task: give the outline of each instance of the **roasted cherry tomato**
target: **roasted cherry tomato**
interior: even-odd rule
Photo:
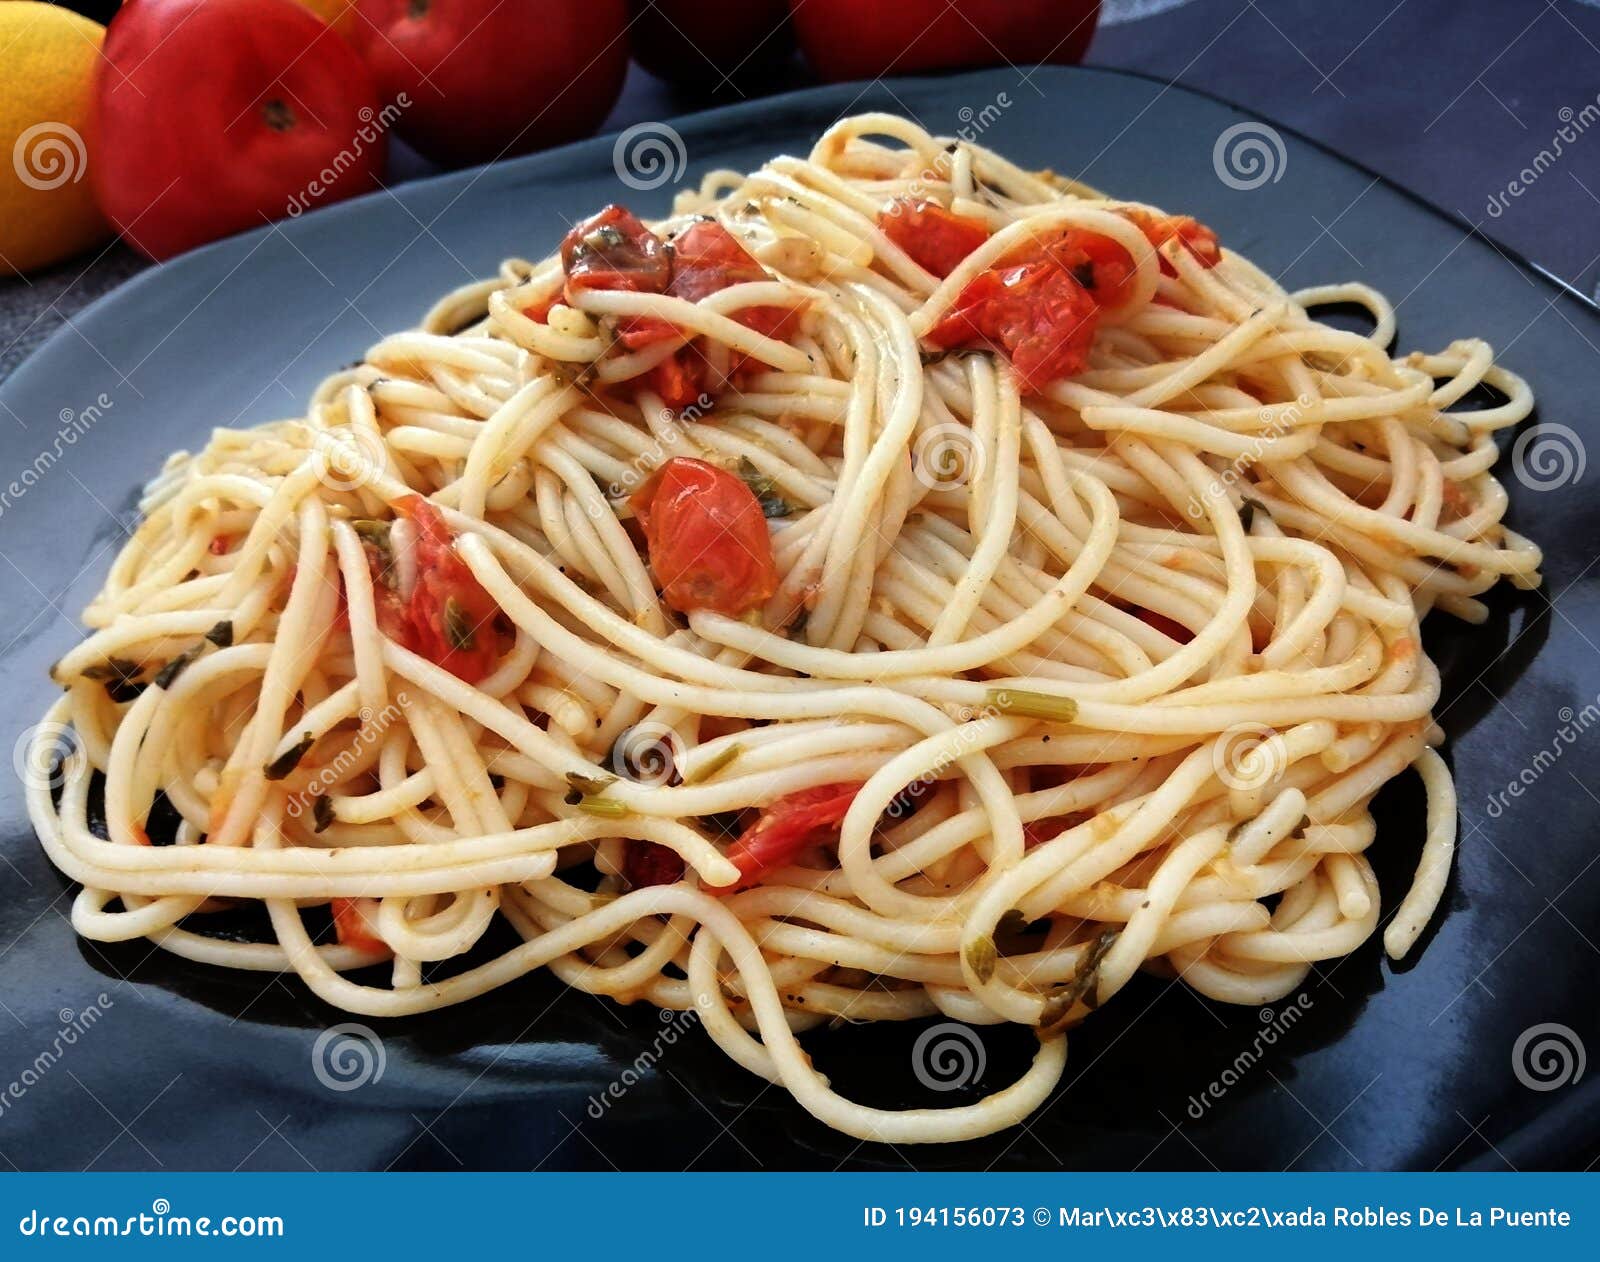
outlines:
[[[646,537],[650,565],[668,605],[682,613],[709,610],[735,616],[760,605],[776,591],[778,576],[765,516],[752,490],[735,475],[700,460],[677,456],[664,464],[629,501]]]
[[[562,240],[560,251],[569,295],[587,289],[621,290],[645,293],[665,292],[672,275],[672,259],[664,243],[626,208],[613,204],[573,227]]]
[[[1137,208],[1125,208],[1120,213],[1137,225],[1152,244],[1158,247],[1170,240],[1178,240],[1206,268],[1214,267],[1220,260],[1220,246],[1215,232],[1190,216],[1176,215],[1163,215]],[[1163,273],[1170,276],[1177,274],[1171,265],[1163,258],[1160,263]]]
[[[684,876],[685,863],[679,854],[667,846],[641,839],[629,839],[624,846],[623,877],[631,888],[675,883]]]
[[[1098,320],[1098,306],[1088,290],[1045,253],[1026,261],[1016,261],[987,269],[968,283],[943,317],[928,331],[927,340],[943,350],[975,343],[986,344],[1009,355],[1023,393],[1041,393],[1049,384],[1082,371],[1086,367]]]
[[[396,503],[396,510],[417,527],[415,584],[407,600],[396,589],[394,560],[387,544],[364,536],[364,545],[373,575],[377,621],[383,634],[468,682],[474,684],[492,672],[505,647],[506,635],[499,629],[500,611],[453,548],[453,536],[436,508],[419,495],[408,495]]]
[[[987,225],[981,219],[955,214],[933,201],[905,198],[891,200],[878,217],[878,225],[888,237],[926,271],[940,278],[947,276],[974,250],[984,243],[990,235]]]
[[[818,786],[784,796],[763,810],[756,822],[744,831],[725,856],[740,870],[740,879],[731,886],[708,887],[707,893],[731,893],[761,881],[768,874],[791,863],[807,844],[825,837],[839,826],[862,786],[861,781]]]

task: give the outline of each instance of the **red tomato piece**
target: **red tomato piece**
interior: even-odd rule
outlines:
[[[373,576],[377,622],[383,634],[472,684],[491,673],[504,649],[506,637],[498,625],[500,610],[453,548],[453,536],[435,506],[415,493],[396,502],[397,512],[417,525],[416,582],[407,600],[393,588],[392,560],[370,541],[363,541]]]
[[[367,918],[367,909],[362,906],[363,902],[372,903],[376,901],[351,898],[332,898],[329,905],[339,943],[368,953],[387,953],[389,949],[386,943],[373,931]]]
[[[986,270],[969,282],[943,317],[927,334],[927,341],[945,350],[977,342],[1008,354],[1024,393],[1040,393],[1050,384],[1085,369],[1098,322],[1098,306],[1088,290],[1046,253],[1031,260],[1007,263]]]
[[[983,220],[953,213],[934,201],[896,197],[879,213],[877,223],[887,236],[927,272],[941,278],[948,276],[974,250],[986,242],[990,234]]]
[[[703,357],[693,347],[685,347],[656,366],[647,378],[650,386],[660,397],[668,408],[681,409],[697,403],[706,396],[705,380],[708,368]]]
[[[685,864],[681,856],[673,850],[661,844],[639,839],[629,839],[624,849],[623,876],[629,886],[634,888],[675,883],[683,877]]]
[[[727,229],[714,220],[700,220],[691,225],[672,242],[673,276],[667,293],[695,302],[733,285],[770,280],[771,276]],[[764,336],[779,338],[786,336],[799,316],[794,308],[776,306],[759,306],[742,309],[730,317]],[[741,357],[729,371],[738,371],[748,357]]]
[[[1148,240],[1157,247],[1171,240],[1178,240],[1206,269],[1216,266],[1221,257],[1219,241],[1215,232],[1192,217],[1180,215],[1163,215],[1137,208],[1126,208],[1119,212],[1138,226]],[[1170,276],[1176,275],[1175,269],[1163,258],[1160,263],[1163,274]]]
[[[707,888],[707,892],[715,894],[731,893],[757,883],[770,873],[791,863],[807,844],[822,839],[838,827],[863,784],[858,781],[818,786],[786,795],[764,809],[757,821],[743,832],[725,856],[740,870],[740,878],[732,885]]]
[[[735,475],[700,460],[677,456],[664,464],[628,501],[644,532],[652,571],[669,606],[682,613],[705,609],[736,616],[763,603],[777,588],[778,576],[764,513],[752,490]]]
[[[621,290],[644,293],[664,293],[672,276],[672,259],[664,243],[627,209],[613,203],[571,229],[561,242],[560,253],[567,278],[566,291],[569,296],[586,289]]]

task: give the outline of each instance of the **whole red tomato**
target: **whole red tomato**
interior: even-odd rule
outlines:
[[[1072,64],[1082,60],[1098,20],[1099,0],[956,0],[948,5],[917,0],[790,0],[791,16],[800,45],[813,70],[826,81],[864,79],[936,69],[1002,64]]]
[[[127,0],[110,22],[97,75],[91,172],[100,209],[133,246],[159,260],[211,240],[373,188],[382,169],[383,135],[372,77],[356,53],[318,18],[291,0]]]
[[[588,135],[598,127],[619,97],[628,61],[624,0],[359,0],[349,37],[372,68],[383,100],[401,107],[395,129],[424,156],[445,165],[466,165],[531,151]]]
[[[666,81],[713,94],[752,84],[793,55],[794,37],[788,23],[788,0],[743,0],[735,5],[723,0],[628,0],[633,21],[629,32],[636,61],[651,74]]]

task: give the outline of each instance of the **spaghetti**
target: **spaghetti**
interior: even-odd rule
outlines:
[[[1396,958],[1413,945],[1440,900],[1455,840],[1453,791],[1431,716],[1440,676],[1420,647],[1419,620],[1432,608],[1475,622],[1494,583],[1538,584],[1539,550],[1506,527],[1492,433],[1529,415],[1531,392],[1477,340],[1392,359],[1393,308],[1359,284],[1288,294],[1195,221],[1115,200],[887,115],[842,120],[802,159],[782,156],[751,175],[716,172],[653,226],[614,206],[574,229],[558,255],[459,290],[318,389],[304,418],[214,434],[202,452],[171,458],[86,621],[95,631],[53,668],[64,688],[32,752],[60,781],[30,787],[30,809],[49,858],[78,883],[74,927],[102,942],[143,937],[183,957],[231,968],[290,972],[339,1009],[384,1018],[460,1004],[540,967],[591,993],[699,1013],[728,1056],[849,1135],[898,1143],[961,1140],[1015,1124],[1046,1100],[1064,1073],[1067,1030],[1148,967],[1226,1003],[1263,1004],[1293,992],[1314,962],[1349,954],[1380,926],[1369,802],[1386,781],[1415,765],[1429,799],[1417,878],[1382,935]],[[833,1020],[897,1021],[934,1016],[1035,1027],[1039,1051],[1020,1080],[961,1108],[889,1112],[840,1098],[811,1064],[796,1036]],[[208,936],[208,915],[243,902],[265,906],[271,941]],[[1359,303],[1377,322],[1370,337],[1320,324],[1307,308]],[[178,818],[172,839],[146,832],[161,800]],[[1454,406],[1481,384],[1501,397],[1474,412]],[[105,835],[91,828],[91,794],[104,793]]]

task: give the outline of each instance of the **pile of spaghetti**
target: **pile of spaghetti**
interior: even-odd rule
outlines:
[[[1268,1003],[1378,931],[1395,957],[1411,947],[1441,897],[1455,840],[1454,794],[1431,716],[1440,676],[1419,645],[1419,619],[1433,608],[1476,622],[1497,580],[1533,587],[1541,554],[1506,526],[1492,433],[1530,413],[1531,393],[1476,340],[1394,360],[1392,308],[1361,285],[1288,294],[1193,219],[1114,199],[886,115],[843,120],[804,158],[780,157],[752,175],[717,171],[650,226],[616,205],[573,227],[557,255],[460,290],[318,389],[304,418],[214,434],[203,452],[171,458],[86,621],[96,630],[53,669],[66,691],[39,732],[30,808],[50,858],[81,885],[72,921],[88,939],[135,939],[226,968],[290,971],[339,1009],[381,1018],[455,1005],[542,967],[599,996],[697,1012],[720,1048],[840,1131],[895,1142],[959,1140],[1013,1125],[1046,1100],[1064,1073],[1067,1030],[1149,968],[1223,1002]],[[819,1023],[930,1018],[1033,1026],[1039,1050],[1023,1077],[959,1108],[884,1111],[837,1096],[797,1041]],[[1413,886],[1385,910],[1368,861],[1376,791],[1411,766],[1427,786],[1427,826]],[[244,902],[265,905],[270,941],[208,935],[209,917]],[[1369,337],[1318,323],[1308,307],[1360,303],[1377,323]]]

